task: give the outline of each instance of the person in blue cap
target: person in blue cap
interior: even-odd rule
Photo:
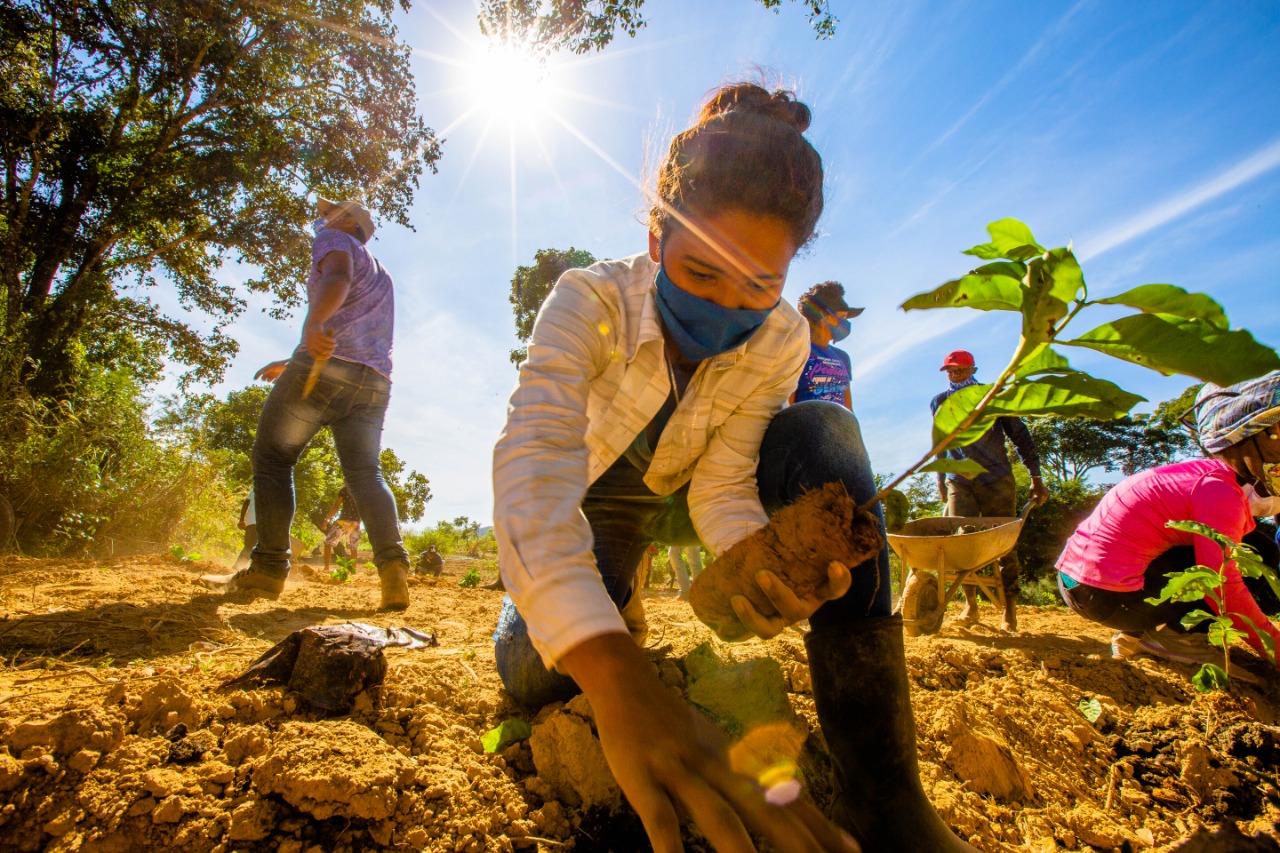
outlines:
[[[810,355],[802,371],[792,403],[814,400],[827,400],[851,409],[851,360],[848,354],[833,345],[849,336],[851,329],[850,319],[861,314],[864,308],[852,308],[846,303],[843,285],[834,281],[826,281],[813,286],[800,297],[797,306],[802,316],[808,321],[810,337]]]

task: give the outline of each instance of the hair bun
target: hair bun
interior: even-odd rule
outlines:
[[[704,106],[699,117],[698,124],[702,125],[716,117],[734,111],[752,112],[780,121],[791,126],[799,132],[804,133],[810,125],[812,116],[810,109],[803,103],[796,100],[793,92],[783,89],[777,89],[771,92],[754,83],[739,83],[726,86],[716,91]]]

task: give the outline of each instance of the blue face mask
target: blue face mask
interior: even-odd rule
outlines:
[[[727,308],[684,291],[672,282],[660,266],[655,278],[657,307],[666,327],[682,356],[689,361],[700,361],[736,348],[746,342],[765,321],[773,309],[756,310]]]
[[[831,329],[832,341],[833,343],[841,341],[848,337],[851,331],[851,321],[847,318],[838,318],[835,325]]]

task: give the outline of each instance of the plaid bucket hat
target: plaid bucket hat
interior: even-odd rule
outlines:
[[[1208,453],[1217,453],[1275,425],[1280,422],[1280,371],[1274,371],[1261,377],[1225,387],[1210,383],[1205,385],[1197,395],[1194,408],[1200,443]]]

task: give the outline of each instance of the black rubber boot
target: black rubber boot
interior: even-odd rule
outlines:
[[[959,839],[938,816],[921,787],[900,615],[855,620],[811,631],[806,638],[817,715],[832,758],[836,795],[832,818],[860,842],[864,850],[879,853],[977,853],[973,847]]]

